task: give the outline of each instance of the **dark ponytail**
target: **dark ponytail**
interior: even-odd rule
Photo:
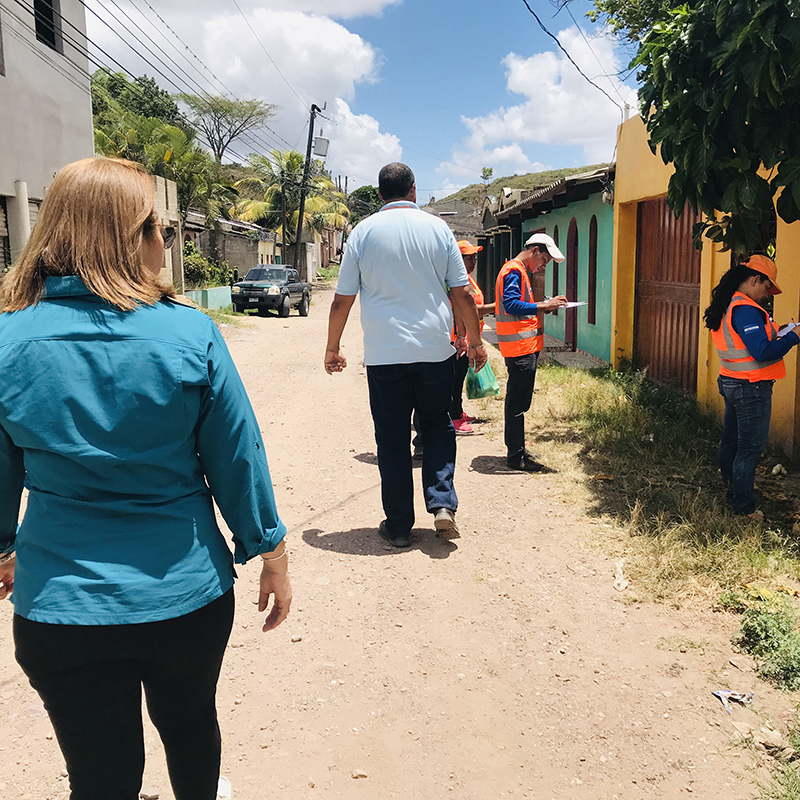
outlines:
[[[712,298],[710,304],[704,313],[704,321],[707,328],[713,331],[719,328],[734,294],[741,284],[753,276],[757,276],[763,280],[765,276],[758,272],[747,267],[742,264],[738,264],[730,269],[723,276],[716,287],[712,291]]]

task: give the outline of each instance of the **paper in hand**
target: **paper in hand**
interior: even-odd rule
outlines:
[[[784,336],[788,333],[792,331],[796,328],[799,327],[797,323],[791,322],[778,332],[778,336],[779,338]]]

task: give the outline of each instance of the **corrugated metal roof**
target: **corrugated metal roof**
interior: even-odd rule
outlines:
[[[579,173],[565,177],[554,183],[542,188],[534,190],[524,198],[503,208],[496,215],[498,219],[532,207],[538,203],[553,197],[569,187],[601,180],[615,170],[615,164],[611,164],[607,167],[584,173]]]

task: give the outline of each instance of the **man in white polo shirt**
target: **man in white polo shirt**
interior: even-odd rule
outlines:
[[[324,369],[330,374],[342,371],[348,364],[339,344],[353,303],[360,292],[364,354],[382,485],[382,500],[386,519],[379,525],[379,535],[399,548],[411,546],[410,533],[415,521],[410,433],[412,411],[417,410],[423,445],[422,479],[427,510],[433,515],[436,534],[449,540],[460,536],[454,519],[458,501],[453,484],[456,446],[455,433],[449,417],[456,354],[450,339],[452,317],[450,301],[464,320],[469,334],[469,358],[477,371],[485,364],[487,356],[481,340],[478,318],[461,254],[452,232],[441,219],[418,209],[413,171],[401,162],[384,165],[379,174],[379,194],[386,205],[356,226],[348,239],[330,312]]]

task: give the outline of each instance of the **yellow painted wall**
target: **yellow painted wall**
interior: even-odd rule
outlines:
[[[615,209],[612,320],[614,327],[612,338],[611,359],[614,365],[633,355],[633,327],[634,317],[637,202],[666,194],[672,169],[649,149],[645,125],[638,115],[619,126],[615,190]],[[704,409],[722,415],[723,403],[716,385],[720,362],[709,333],[702,323],[702,312],[710,301],[711,291],[730,266],[730,254],[721,252],[719,247],[706,242],[702,251],[700,293],[701,325],[698,347],[697,399]],[[800,457],[800,378],[795,347],[785,358],[787,377],[775,384],[770,439],[790,455]],[[800,321],[800,272],[796,265],[800,247],[800,223],[788,225],[778,220],[776,261],[782,294],[775,297],[774,312],[775,321],[782,325],[792,320]]]

